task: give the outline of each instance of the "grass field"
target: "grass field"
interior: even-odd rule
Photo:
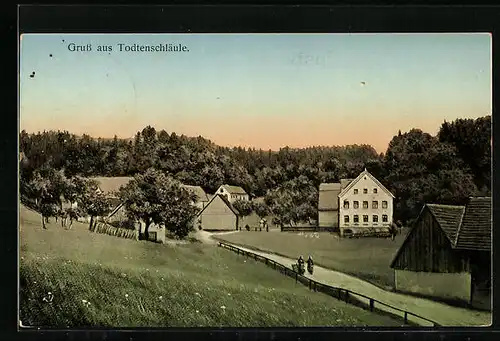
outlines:
[[[394,241],[389,238],[378,238],[340,239],[336,234],[325,232],[314,233],[308,232],[264,232],[242,231],[233,234],[218,236],[217,238],[228,242],[279,254],[295,259],[300,255],[306,258],[311,255],[316,264],[355,276],[387,289],[392,289],[394,282],[394,273],[390,266],[391,261],[404,240],[405,235],[397,235]]]
[[[224,249],[199,243],[174,246],[135,241],[89,232],[86,224],[74,223],[72,230],[64,230],[52,220],[46,231],[41,228],[39,215],[21,206],[20,215],[21,230],[20,235],[20,318],[24,326],[75,327],[196,327],[209,326],[213,327],[318,326],[399,326],[400,322],[386,316],[381,316],[346,304],[325,295],[313,292],[260,263],[239,257]]]

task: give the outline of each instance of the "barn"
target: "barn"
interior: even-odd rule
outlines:
[[[239,221],[239,213],[228,200],[225,195],[217,194],[216,193],[200,212],[197,217],[199,224],[203,230],[212,231],[227,230],[237,230]]]
[[[482,309],[491,309],[491,258],[492,224],[491,197],[471,197],[465,206],[459,206],[432,204],[424,205],[413,227],[392,261],[391,266],[395,272],[395,287],[398,291],[438,298],[447,301],[464,303],[471,307]]]

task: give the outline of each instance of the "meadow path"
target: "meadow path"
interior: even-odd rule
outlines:
[[[403,309],[434,321],[443,326],[487,326],[491,324],[491,313],[477,311],[456,307],[422,298],[397,293],[384,290],[372,284],[361,279],[315,265],[313,275],[310,275],[306,272],[305,276],[318,282],[337,287],[348,289],[375,299],[392,306]],[[290,268],[296,260],[270,253],[250,249],[235,245],[241,249],[258,254],[273,260]],[[383,309],[384,306],[378,305],[379,308]],[[393,310],[389,308],[384,308],[388,311]]]

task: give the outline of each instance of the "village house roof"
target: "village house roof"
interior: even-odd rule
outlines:
[[[342,179],[340,180],[341,190],[342,190],[348,186],[354,179]]]
[[[467,205],[462,206],[431,204],[425,204],[420,212],[419,217],[423,213],[426,207],[436,220],[450,242],[451,247],[456,250],[491,251],[492,227],[491,197],[470,197]],[[391,264],[391,268],[409,240],[410,232],[396,254]]]
[[[100,190],[105,194],[110,194],[114,192],[118,192],[121,187],[126,185],[134,178],[130,177],[94,177],[93,180],[97,181]]]
[[[341,191],[341,183],[323,183],[319,185],[319,190],[318,211],[325,211],[338,210],[338,196]]]
[[[451,243],[454,244],[456,239],[458,230],[464,214],[465,210],[465,206],[442,205],[438,204],[427,204],[427,208],[428,208]]]
[[[457,239],[454,246],[458,249],[476,250],[485,251],[491,251],[492,235],[492,223],[493,225],[491,197],[476,197],[471,198],[465,209],[464,217],[457,233]]]
[[[239,216],[239,212],[238,211],[228,200],[225,195],[215,194],[205,206],[198,214],[197,216],[200,216],[210,205],[215,199],[217,197],[219,197],[228,207],[235,215]]]
[[[196,195],[198,201],[201,202],[207,202],[210,200],[209,199],[206,193],[202,188],[201,186],[186,185],[182,185],[182,187],[190,191]]]
[[[394,198],[395,196],[381,183],[370,173],[368,172],[366,168],[365,168],[363,172],[362,172],[344,188],[342,190],[340,194],[339,193],[339,197],[343,197],[355,184],[365,176],[367,176],[371,178],[377,185],[381,189],[392,197]]]
[[[225,184],[220,187],[226,188],[224,189],[231,194],[240,194],[247,195],[246,191],[241,187],[239,186],[229,185]]]

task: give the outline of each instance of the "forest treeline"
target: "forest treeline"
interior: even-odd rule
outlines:
[[[21,171],[21,182],[29,183],[34,171],[44,167],[63,171],[66,177],[123,176],[133,176],[154,168],[184,184],[199,185],[211,194],[223,183],[242,186],[252,197],[266,196],[266,200],[274,211],[300,211],[299,217],[316,218],[317,193],[320,182],[336,182],[343,178],[355,178],[365,167],[395,195],[395,218],[404,221],[415,218],[424,202],[433,202],[447,204],[460,204],[471,195],[491,195],[491,115],[476,119],[460,119],[442,124],[436,137],[415,128],[405,133],[399,132],[392,138],[385,153],[379,154],[369,145],[293,148],[284,147],[277,151],[238,147],[232,148],[219,146],[201,136],[190,137],[147,126],[132,139],[122,139],[115,137],[111,139],[96,138],[86,135],[78,136],[67,131],[45,131],[31,134],[23,130],[20,134],[20,151],[23,155]]]

